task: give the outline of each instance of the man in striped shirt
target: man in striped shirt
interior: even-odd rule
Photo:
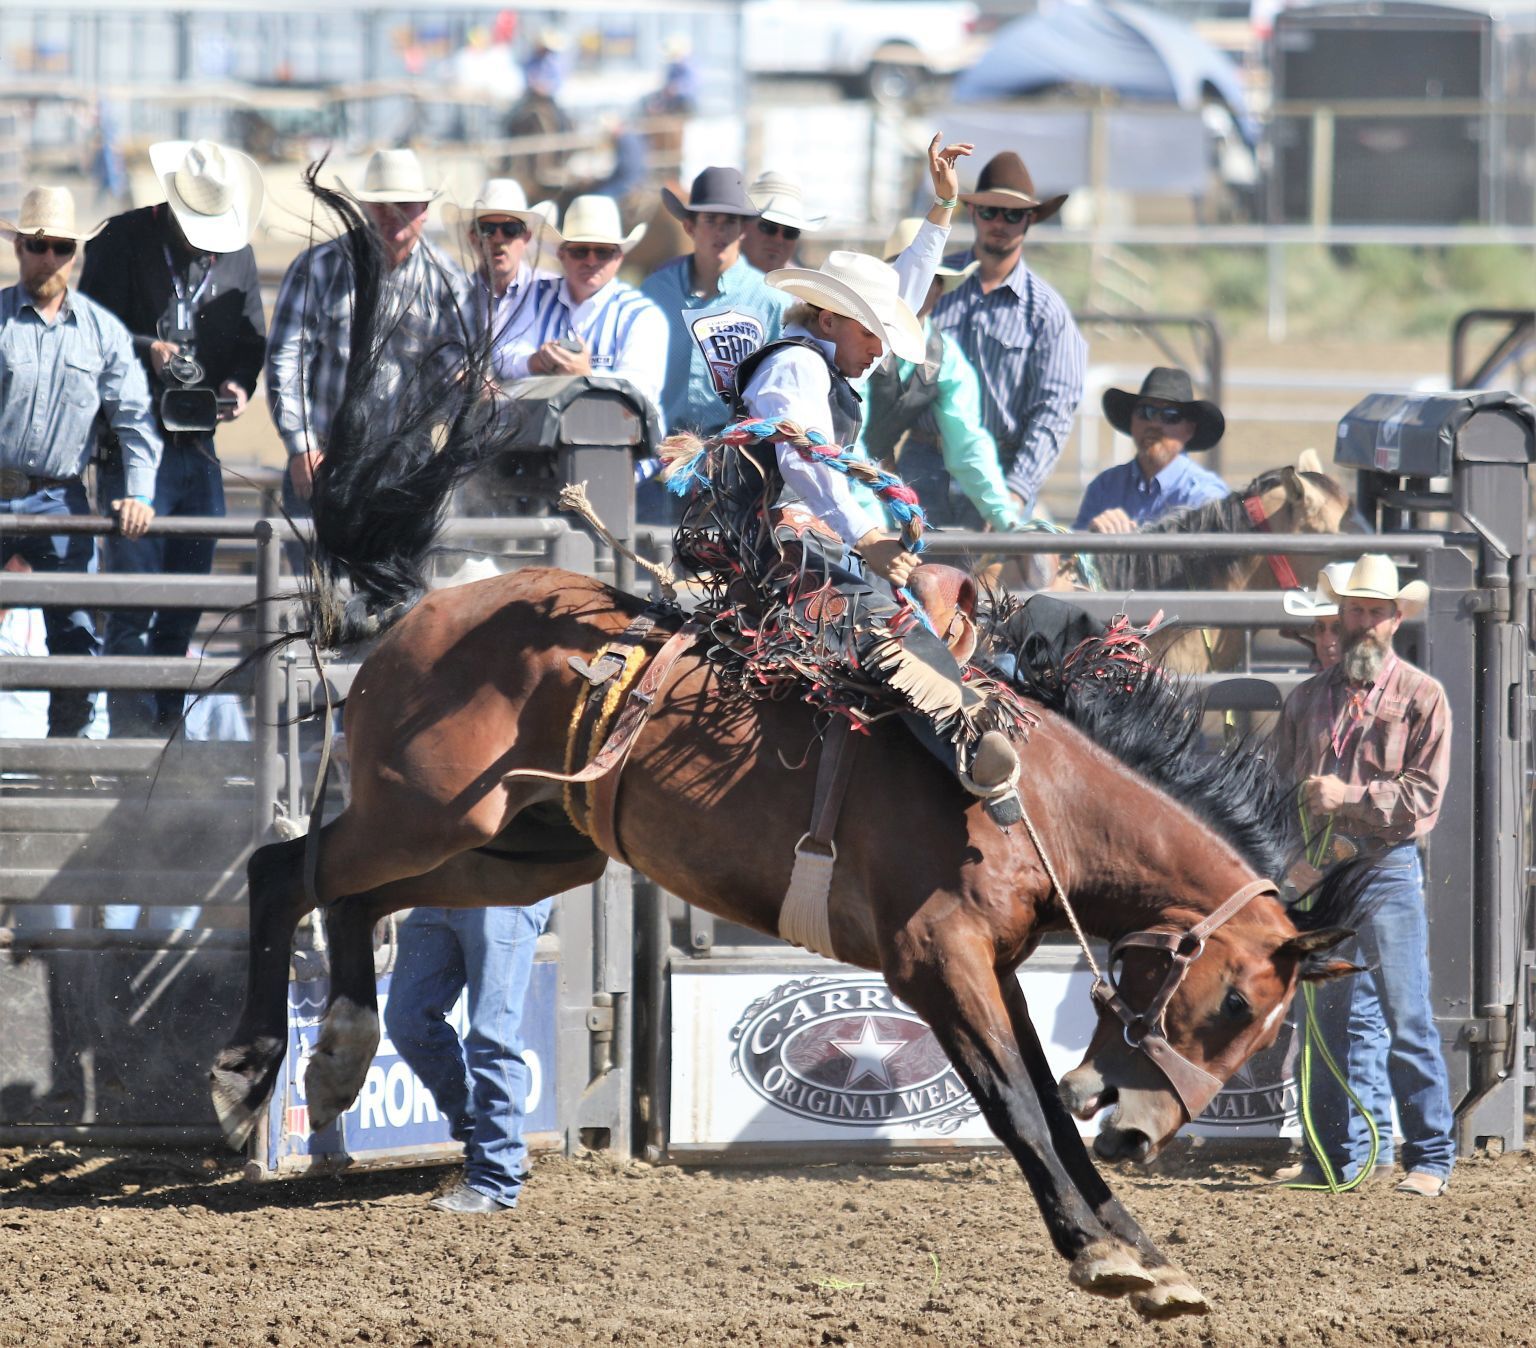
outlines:
[[[322,460],[332,420],[340,403],[351,349],[353,276],[345,238],[307,248],[291,264],[279,290],[269,335],[265,373],[270,412],[290,459],[283,500],[290,513],[306,514],[314,473]],[[458,325],[465,280],[455,265],[423,238],[430,203],[437,193],[428,188],[413,150],[379,150],[369,159],[361,188],[348,193],[359,202],[379,235],[390,271],[385,300],[396,314],[384,328],[391,333],[382,356],[393,364],[401,387],[414,367],[431,354],[448,350],[445,323]]]
[[[1024,515],[1033,509],[1044,481],[1063,450],[1083,391],[1087,347],[1063,298],[1028,268],[1022,257],[1022,244],[1031,224],[1056,214],[1067,197],[1063,194],[1043,201],[1037,198],[1028,172],[1018,154],[1005,152],[994,157],[981,171],[976,192],[960,196],[970,206],[976,235],[974,250],[949,261],[958,268],[977,261],[976,273],[938,301],[933,314],[936,325],[958,343],[981,380],[983,421],[997,443],[1009,488]]]
[[[667,367],[669,324],[661,310],[638,290],[616,278],[624,256],[644,236],[644,225],[622,235],[618,205],[608,196],[586,195],[572,200],[558,234],[562,276],[539,281],[533,321],[504,361],[505,377],[513,380],[534,375],[602,375],[625,379],[660,409]]]

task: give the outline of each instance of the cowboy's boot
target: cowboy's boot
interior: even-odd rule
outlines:
[[[1022,817],[1022,808],[1017,789],[1021,767],[1017,752],[1011,740],[1000,730],[994,729],[984,732],[972,747],[968,763],[958,774],[959,780],[967,790],[985,802],[988,814],[1000,825],[1017,824]]]

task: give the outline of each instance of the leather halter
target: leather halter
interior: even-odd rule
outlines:
[[[1136,931],[1119,938],[1111,947],[1106,971],[1098,973],[1091,994],[1095,1003],[1116,1015],[1122,1023],[1125,1041],[1131,1048],[1145,1053],[1164,1075],[1183,1105],[1189,1122],[1195,1120],[1222,1088],[1223,1082],[1179,1054],[1166,1039],[1164,1020],[1167,1006],[1180,987],[1193,961],[1203,952],[1207,937],[1262,893],[1280,894],[1276,884],[1260,877],[1239,889],[1199,923],[1183,932]],[[1162,984],[1147,1007],[1138,1013],[1125,1001],[1114,981],[1113,969],[1128,946],[1166,951],[1171,964]]]
[[[1302,588],[1288,557],[1282,554],[1266,554],[1266,560],[1277,584],[1282,590]],[[1265,514],[1260,496],[1254,495],[1243,498],[1244,508],[1256,532],[1272,533],[1270,520]]]

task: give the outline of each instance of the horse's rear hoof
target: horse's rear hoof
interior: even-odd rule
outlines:
[[[285,1048],[281,1040],[261,1039],[246,1047],[230,1046],[220,1051],[209,1073],[212,1102],[227,1143],[234,1151],[244,1150],[270,1094]]]
[[[1113,1241],[1098,1241],[1084,1248],[1072,1263],[1068,1278],[1074,1285],[1090,1293],[1107,1297],[1115,1297],[1146,1291],[1155,1287],[1155,1279],[1130,1247]]]
[[[1204,1296],[1182,1271],[1170,1266],[1153,1270],[1154,1284],[1151,1288],[1132,1294],[1130,1300],[1132,1307],[1141,1315],[1150,1319],[1169,1319],[1182,1315],[1205,1315],[1212,1309]]]

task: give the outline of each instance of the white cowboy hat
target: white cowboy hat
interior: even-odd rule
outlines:
[[[553,237],[548,231],[557,210],[552,202],[542,202],[530,208],[523,188],[517,180],[506,178],[490,178],[483,184],[473,201],[466,207],[450,201],[445,205],[445,214],[452,224],[469,230],[481,215],[506,215],[522,221],[527,226],[532,240],[538,241],[542,235],[549,240]]]
[[[764,220],[812,233],[825,225],[827,217],[805,215],[802,186],[796,181],[776,172],[766,172],[759,176],[748,189],[748,196]]]
[[[1405,618],[1411,619],[1423,611],[1429,596],[1429,588],[1423,580],[1415,580],[1400,588],[1397,566],[1383,554],[1364,554],[1357,560],[1343,584],[1334,584],[1326,573],[1320,579],[1319,592],[1321,597],[1338,600],[1347,597],[1390,600],[1395,602]]]
[[[0,218],[0,232],[10,237],[46,238],[84,242],[94,237],[105,227],[106,221],[98,222],[91,230],[82,232],[77,226],[74,199],[69,189],[61,186],[41,186],[29,190],[22,200],[16,222]]]
[[[148,152],[152,169],[164,189],[170,210],[188,243],[202,253],[230,253],[247,246],[261,215],[264,199],[264,186],[260,169],[252,157],[205,139],[194,141],[175,140],[151,144]]]
[[[883,255],[887,262],[892,262],[913,243],[924,221],[924,217],[908,217],[899,221],[888,237],[884,246]],[[980,260],[974,260],[963,268],[954,268],[941,262],[934,268],[934,276],[944,282],[944,291],[948,292],[978,269]]]
[[[1289,616],[1313,618],[1335,616],[1339,613],[1336,601],[1322,596],[1321,589],[1316,593],[1303,589],[1292,589],[1285,592],[1282,602],[1285,611]],[[1319,586],[1325,578],[1335,587],[1346,584],[1354,565],[1348,561],[1337,561],[1328,564],[1322,568]]]
[[[879,259],[851,251],[837,250],[830,253],[820,270],[795,267],[777,269],[766,276],[767,283],[819,308],[859,321],[869,332],[881,336],[885,352],[894,351],[899,358],[917,363],[924,359],[926,344],[923,326],[900,295],[900,280],[894,268]]]
[[[552,231],[560,242],[613,245],[628,253],[646,233],[646,224],[639,224],[626,235],[622,233],[622,224],[618,205],[613,198],[603,195],[583,195],[573,199],[566,209],[564,220],[558,231]]]
[[[354,189],[338,176],[338,181],[345,192],[356,200],[369,203],[408,203],[433,201],[440,192],[428,186],[419,159],[410,148],[376,150],[367,161],[361,188]]]

